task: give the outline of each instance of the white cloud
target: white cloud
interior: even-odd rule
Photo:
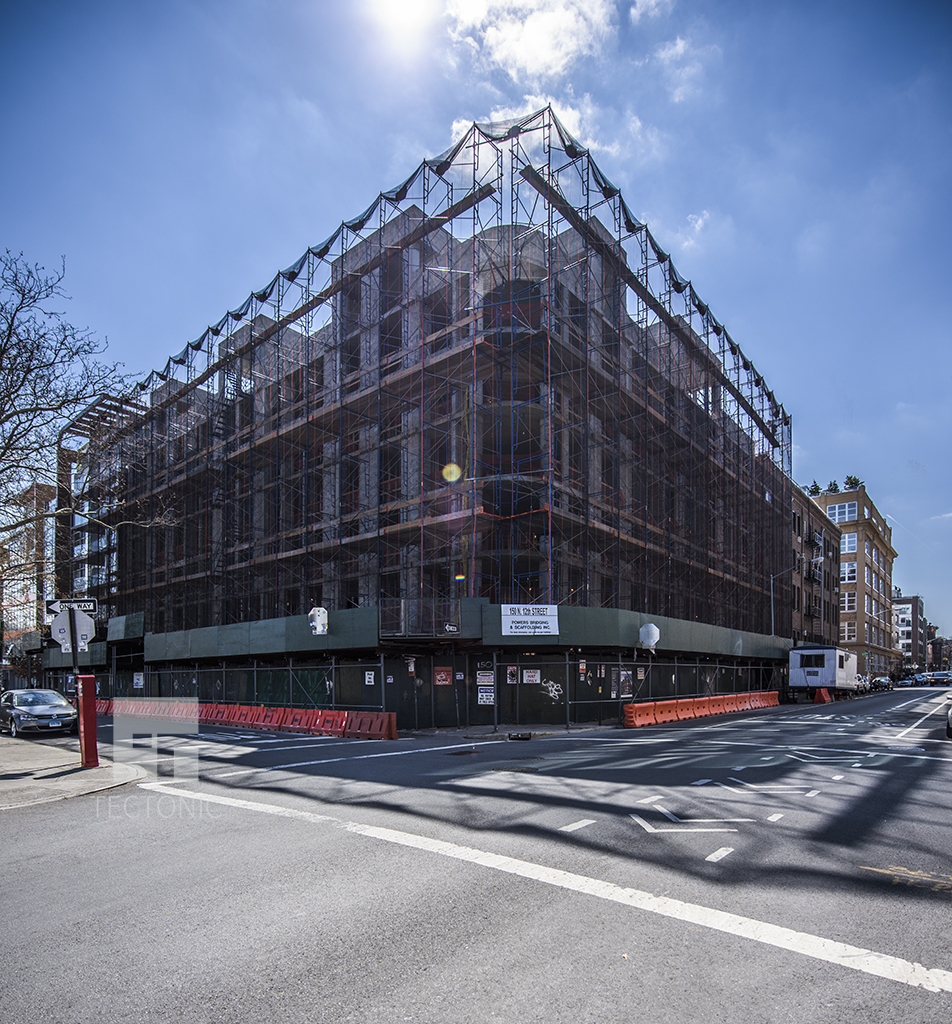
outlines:
[[[611,34],[615,5],[608,0],[447,0],[446,5],[451,37],[456,45],[470,47],[490,63],[500,66],[515,81],[559,78],[575,62],[583,57],[597,55]]]
[[[635,0],[630,9],[630,20],[632,24],[637,24],[644,17],[654,18],[670,12],[674,5],[675,0]]]
[[[705,62],[719,55],[719,47],[713,46],[699,48],[692,46],[690,42],[679,36],[674,41],[664,44],[655,50],[654,59],[661,65],[667,86],[672,99],[676,104],[684,101],[701,92],[705,71]]]
[[[629,114],[627,121],[628,131],[635,144],[634,158],[638,163],[643,164],[663,159],[666,149],[663,135],[657,128],[650,126],[645,126],[641,119],[633,114]]]

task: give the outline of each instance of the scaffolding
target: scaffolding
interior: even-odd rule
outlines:
[[[138,386],[134,394],[77,420],[73,432],[90,453],[78,484],[92,517],[74,525],[87,538],[73,550],[107,552],[96,569],[71,574],[112,616],[144,611],[146,631],[162,632],[302,614],[314,605],[332,609],[377,606],[382,638],[431,637],[459,618],[459,599],[621,608],[763,633],[770,632],[770,579],[787,566],[791,517],[791,420],[752,364],[591,158],[547,108],[520,120],[473,125],[448,152],[431,160],[297,260]]]

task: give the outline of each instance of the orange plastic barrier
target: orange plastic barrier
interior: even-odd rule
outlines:
[[[712,697],[700,697],[693,700],[694,705],[695,717],[700,718],[712,715],[711,704]]]
[[[307,709],[293,709],[289,709],[282,727],[284,731],[303,733],[308,733],[315,718],[315,709],[311,708]]]
[[[347,711],[336,711],[327,710],[317,713],[321,715],[320,735],[342,736],[346,735],[346,731],[350,715]]]
[[[386,739],[390,737],[390,713],[380,712],[355,712],[347,715],[347,719],[343,734],[346,738],[377,739]]]
[[[767,691],[765,694],[766,702],[764,706],[770,707],[775,706],[779,706],[779,691]]]
[[[747,692],[735,694],[736,706],[737,711],[751,710],[751,694]]]
[[[658,724],[673,722],[678,720],[678,700],[671,700],[659,701],[655,702],[655,717]]]
[[[258,725],[261,729],[277,730],[281,728],[289,709],[282,707],[269,707],[264,709],[264,713]]]
[[[680,721],[693,719],[697,717],[696,710],[696,700],[693,698],[683,698],[676,701],[678,720]]]
[[[237,712],[231,720],[230,724],[235,725],[252,726],[260,721],[265,709],[259,707],[239,705]]]
[[[820,688],[816,690],[814,701],[814,704],[823,704],[832,702],[832,698],[826,688]]]
[[[230,705],[218,704],[209,705],[209,715],[206,721],[218,723],[224,723],[227,719],[230,709]]]
[[[624,726],[627,728],[633,728],[656,724],[656,720],[654,706],[654,702],[642,702],[624,706]]]

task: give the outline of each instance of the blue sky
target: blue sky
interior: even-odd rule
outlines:
[[[525,113],[549,103],[582,142],[756,365],[793,418],[794,478],[803,485],[858,475],[894,528],[895,584],[925,598],[927,616],[952,635],[952,257],[952,5],[940,2],[713,0],[349,0],[157,0],[149,5],[118,0],[0,2],[0,80],[6,144],[0,167],[0,244],[50,266],[66,257],[69,318],[108,340],[109,354],[143,377],[317,242],[454,140],[461,124]]]

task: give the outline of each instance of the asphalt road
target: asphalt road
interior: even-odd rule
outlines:
[[[4,812],[1,819],[3,970],[0,974],[0,1021],[271,1022],[654,1022],[755,1024],[946,1023],[952,1014],[952,742],[944,737],[945,689],[906,689],[826,706],[797,705],[639,730],[584,731],[520,741],[459,733],[377,742],[208,729],[199,734],[140,736],[158,724],[118,722],[101,730],[103,755],[140,762],[150,781],[102,794]]]

